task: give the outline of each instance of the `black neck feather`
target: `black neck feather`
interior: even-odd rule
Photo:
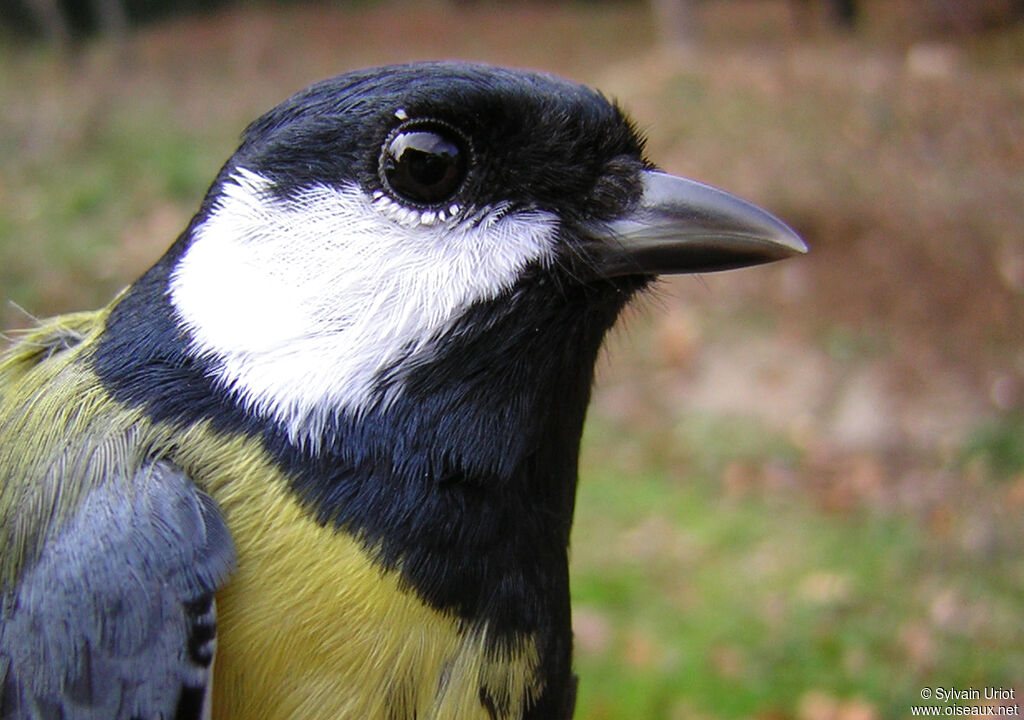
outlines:
[[[382,386],[400,384],[400,393],[382,393],[380,404],[355,418],[340,412],[326,430],[319,452],[293,445],[282,428],[248,412],[211,380],[206,362],[187,353],[187,337],[176,323],[165,290],[170,261],[164,261],[139,280],[113,311],[92,362],[115,398],[144,408],[156,420],[186,425],[209,418],[218,429],[263,437],[266,450],[290,478],[291,488],[319,522],[359,537],[383,566],[399,571],[408,587],[435,608],[453,613],[469,625],[486,624],[499,648],[529,633],[541,640],[542,661],[551,673],[568,676],[571,646],[567,551],[576,488],[579,442],[590,393],[594,361],[603,337],[630,296],[642,283],[596,286],[554,282],[536,269],[504,297],[477,305],[422,359],[413,358],[381,376]]]

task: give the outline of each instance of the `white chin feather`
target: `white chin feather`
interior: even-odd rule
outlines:
[[[530,262],[549,263],[553,257],[556,217],[541,211],[508,212],[497,208],[467,216],[465,210],[454,205],[440,213],[407,210],[385,196],[370,198],[355,184],[340,188],[317,185],[286,201],[271,196],[267,179],[242,168],[225,185],[212,214],[195,232],[194,240],[172,273],[170,299],[192,338],[194,352],[213,359],[216,379],[256,412],[282,423],[294,442],[316,446],[325,422],[336,411],[361,412],[401,387],[379,388],[379,372],[409,354],[429,353],[432,339],[439,337],[471,305],[506,291]]]

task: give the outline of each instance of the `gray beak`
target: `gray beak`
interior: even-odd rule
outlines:
[[[604,224],[596,234],[602,245],[597,261],[599,270],[607,277],[628,275],[712,272],[771,262],[807,252],[807,245],[793,230],[768,212],[738,197],[710,186],[669,174],[651,170],[643,172],[643,194],[638,204],[628,215]]]

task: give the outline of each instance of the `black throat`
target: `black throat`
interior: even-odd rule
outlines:
[[[492,632],[515,634],[535,630],[543,621],[541,610],[553,596],[566,595],[566,551],[573,512],[580,437],[591,388],[594,361],[604,335],[635,288],[570,285],[553,290],[537,271],[502,298],[476,305],[422,359],[410,358],[382,377],[382,387],[397,384],[401,389],[392,397],[383,392],[379,405],[355,418],[341,414],[327,431],[326,448],[316,455],[296,450],[279,432],[268,438],[269,448],[288,470],[293,488],[324,524],[332,524],[363,538],[386,566],[399,568],[406,580],[432,606],[454,612],[468,621],[486,621]]]
[[[548,673],[568,676],[571,650],[567,549],[574,505],[580,437],[590,393],[594,362],[604,336],[627,301],[646,281],[640,278],[584,284],[559,280],[547,270],[531,270],[503,297],[476,305],[426,355],[412,356],[381,375],[381,387],[399,387],[399,392],[382,392],[379,403],[357,416],[339,412],[328,425],[318,452],[294,445],[283,428],[251,414],[210,378],[209,362],[187,352],[188,339],[176,321],[164,290],[171,262],[166,259],[138,281],[113,311],[93,359],[95,369],[116,399],[144,407],[155,420],[187,425],[207,418],[219,429],[262,437],[267,451],[288,476],[292,489],[319,522],[357,536],[384,567],[398,571],[409,589],[438,610],[453,613],[469,626],[486,626],[498,652],[525,635],[535,635]]]

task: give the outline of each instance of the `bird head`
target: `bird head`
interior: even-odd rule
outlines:
[[[562,374],[566,365],[589,365],[581,382],[589,383],[593,354],[624,303],[656,274],[714,271],[776,260],[806,250],[800,238],[773,216],[727,193],[658,171],[644,158],[643,140],[620,109],[596,91],[547,75],[465,63],[425,63],[354,72],[311,86],[254,122],[213,184],[197,216],[165,258],[167,296],[193,356],[202,360],[210,376],[253,414],[277,422],[293,441],[314,445],[339,414],[356,417],[388,409],[410,393],[429,394],[444,382],[461,386],[450,402],[466,402],[474,387],[515,379],[557,393],[558,383],[529,380]],[[505,397],[505,408],[530,403]]]

